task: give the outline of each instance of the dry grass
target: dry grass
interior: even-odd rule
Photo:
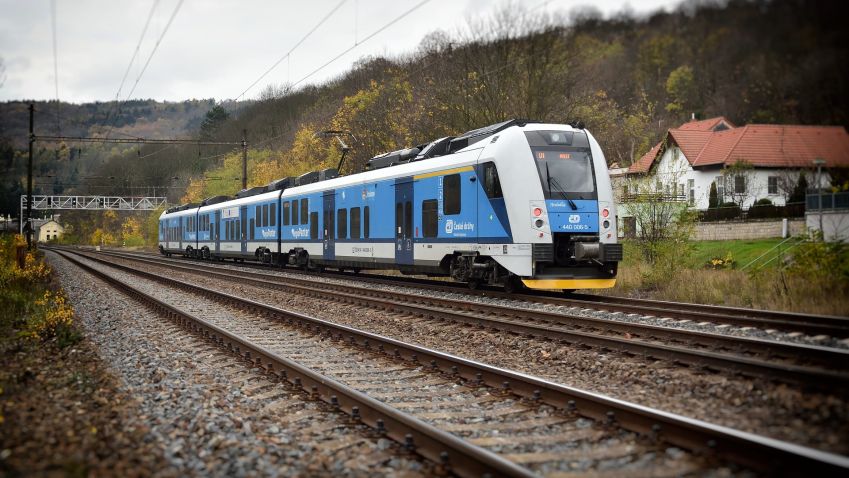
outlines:
[[[818,279],[808,276],[802,277],[777,269],[764,270],[756,274],[733,270],[704,270],[683,268],[669,272],[664,281],[648,279],[656,275],[646,263],[634,262],[620,266],[616,287],[602,294],[696,303],[756,308],[826,315],[849,316],[849,283],[832,283],[825,279]]]

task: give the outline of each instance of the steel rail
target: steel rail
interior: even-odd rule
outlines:
[[[703,321],[728,324],[743,327],[751,327],[838,337],[849,337],[849,317],[819,315],[756,309],[665,301],[585,294],[577,294],[567,297],[548,291],[526,291],[522,293],[510,293],[487,287],[476,290],[467,289],[466,284],[407,277],[397,277],[378,274],[356,274],[356,280],[366,282],[397,286],[417,287],[424,289],[503,299],[518,300],[570,307],[579,307],[612,312],[633,313],[649,316],[666,317],[680,320]],[[269,265],[242,263],[242,267],[269,270]],[[352,279],[351,274],[325,271],[326,274]],[[286,271],[308,275],[317,274],[287,267]],[[141,255],[159,257],[156,253],[137,253]],[[183,257],[186,261],[203,262],[197,259]]]
[[[296,292],[310,297],[331,299],[353,304],[480,326],[526,335],[622,351],[627,353],[751,375],[784,380],[823,390],[849,389],[849,373],[842,370],[849,361],[849,351],[831,348],[696,331],[565,314],[513,308],[497,305],[327,283],[239,271],[222,272],[220,268],[197,265],[191,267],[143,258],[109,254],[119,258],[200,274],[230,280],[235,277],[256,286]],[[632,334],[629,339],[567,329],[561,325],[576,326],[621,334]],[[697,344],[728,352],[696,350],[689,347],[654,343],[652,339]],[[776,362],[771,359],[777,356],[792,359],[801,357],[822,367],[818,368]],[[500,319],[488,314],[521,319],[527,322]],[[743,353],[765,356],[762,360],[746,357]]]
[[[232,351],[294,386],[302,388],[312,398],[330,404],[336,409],[350,415],[354,423],[363,423],[404,446],[406,450],[415,452],[437,464],[442,470],[464,477],[497,476],[534,477],[535,473],[491,452],[452,435],[366,395],[329,377],[320,374],[296,362],[281,356],[228,331],[157,299],[131,286],[68,255],[63,251],[56,251],[61,256],[127,294],[152,306],[176,321],[180,325]]]
[[[746,432],[658,410],[552,382],[525,374],[504,369],[403,342],[247,299],[203,288],[191,284],[98,259],[84,256],[90,260],[143,277],[153,276],[155,281],[171,285],[223,303],[234,304],[257,313],[278,318],[290,325],[302,325],[308,329],[328,331],[333,337],[370,350],[390,354],[395,358],[422,365],[428,362],[431,371],[445,373],[473,384],[498,388],[532,402],[543,403],[556,407],[571,415],[580,415],[606,423],[617,424],[628,430],[643,434],[654,440],[661,440],[707,457],[726,459],[744,466],[770,473],[783,474],[845,474],[849,469],[849,457],[839,455]],[[457,466],[454,461],[450,460],[451,467]]]

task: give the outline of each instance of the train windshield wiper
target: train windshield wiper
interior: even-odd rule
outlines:
[[[549,193],[553,193],[551,186],[554,185],[557,190],[556,192],[560,194],[567,202],[573,211],[578,209],[578,208],[575,202],[567,196],[565,187],[555,178],[550,175],[549,167],[546,161],[546,171],[547,181]]]

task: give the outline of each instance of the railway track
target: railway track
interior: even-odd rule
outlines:
[[[686,320],[774,330],[844,338],[849,338],[849,318],[733,307],[686,303],[585,294],[572,294],[567,297],[550,291],[528,291],[510,294],[493,288],[470,290],[463,284],[434,280],[360,273],[355,276],[358,281],[393,286],[407,286],[436,291],[504,299],[519,300],[535,303],[592,309],[603,311]],[[272,270],[268,266],[241,262],[239,267]],[[351,278],[352,274],[326,271],[322,274],[344,278]],[[317,273],[288,268],[287,272],[313,276]],[[130,253],[136,255],[161,258],[160,254],[142,253]],[[196,259],[181,258],[172,260],[204,263]]]
[[[499,475],[516,476],[592,473],[622,476],[701,474],[720,469],[740,471],[740,466],[768,473],[806,473],[835,474],[849,470],[849,459],[835,455],[670,414],[408,344],[157,275],[100,260],[76,258],[61,250],[57,253],[127,293],[172,316],[177,323],[233,351],[334,408],[349,414],[353,422],[365,424],[438,464],[444,471],[463,476]]]
[[[825,390],[849,389],[849,373],[845,370],[849,359],[849,351],[825,347],[628,322],[574,314],[564,314],[387,290],[255,273],[238,270],[223,270],[218,267],[196,264],[189,265],[135,256],[110,254],[123,259],[229,281],[238,278],[241,283],[333,301],[496,329],[502,331],[612,350],[713,370],[781,380]]]

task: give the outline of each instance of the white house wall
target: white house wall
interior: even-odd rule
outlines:
[[[718,167],[694,170],[682,151],[674,145],[665,151],[658,161],[653,175],[643,179],[638,175],[636,182],[646,184],[653,189],[660,180],[661,191],[673,195],[681,195],[680,185],[684,185],[684,197],[689,198],[689,180],[693,180],[694,189],[693,193],[694,201],[693,208],[701,210],[708,209],[711,184],[722,176],[722,169]],[[798,178],[799,170],[771,169],[757,168],[745,173],[747,180],[747,188],[746,197],[742,205],[744,209],[752,206],[758,199],[767,198],[775,205],[785,205],[787,192],[779,186],[775,194],[769,194],[768,187],[769,177],[776,176],[781,180],[790,176],[794,182]],[[615,181],[617,194],[621,193],[622,185],[627,184],[632,187],[626,176],[622,179]],[[810,186],[815,187],[816,180],[815,175],[808,172],[807,179]],[[726,192],[720,202],[733,201],[733,195]],[[827,173],[823,172],[822,184],[830,184]],[[728,177],[729,186],[733,188],[733,179]]]

